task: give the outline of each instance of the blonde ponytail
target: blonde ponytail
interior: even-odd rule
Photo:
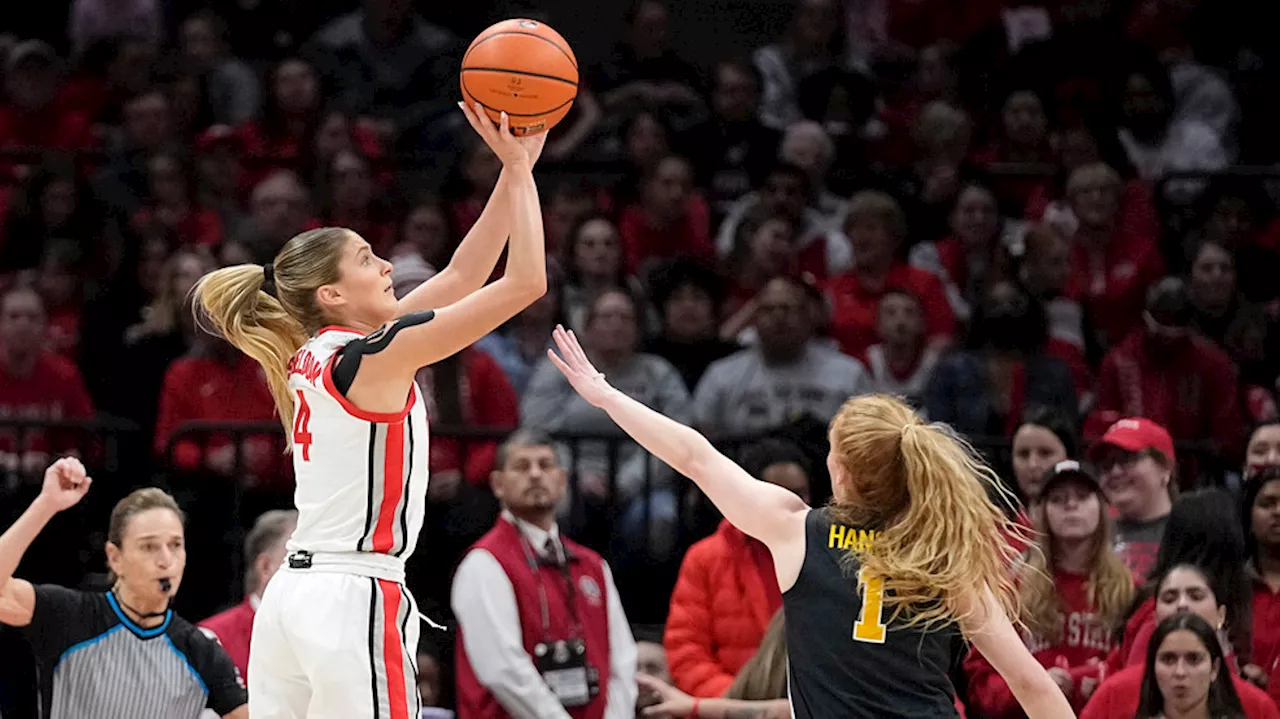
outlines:
[[[923,425],[907,404],[884,394],[849,399],[831,424],[832,449],[849,477],[845,500],[833,499],[833,517],[845,524],[877,530],[875,542],[851,548],[851,556],[872,575],[884,578],[884,601],[911,624],[931,625],[963,620],[970,611],[962,602],[963,596],[988,585],[1011,620],[1019,619],[1018,600],[1012,569],[1019,556],[1011,542],[1027,532],[1009,520],[990,498],[989,489],[1008,498],[1009,494],[971,446],[944,424]]]
[[[292,431],[294,404],[288,385],[288,363],[307,340],[308,334],[299,321],[289,314],[278,300],[263,290],[265,271],[261,265],[236,265],[217,270],[206,275],[197,283],[194,292],[203,313],[220,335],[263,367],[281,421],[287,434]]]

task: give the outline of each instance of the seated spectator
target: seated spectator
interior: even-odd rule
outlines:
[[[240,673],[247,680],[249,655],[254,617],[266,586],[284,563],[286,556],[286,544],[297,525],[297,510],[271,510],[259,516],[244,540],[245,596],[241,603],[202,621],[198,625],[222,645]]]
[[[710,365],[740,349],[736,342],[720,338],[716,321],[717,311],[723,292],[723,282],[713,271],[693,261],[678,260],[656,271],[651,279],[651,298],[661,318],[661,333],[647,344],[646,351],[667,360],[680,372],[687,388],[692,392]]]
[[[0,417],[28,421],[37,427],[32,431],[20,431],[15,435],[13,428],[0,431],[0,476],[14,477],[37,476],[49,464],[51,456],[79,453],[79,448],[85,445],[83,433],[69,431],[50,431],[37,428],[44,421],[91,419],[94,415],[94,409],[78,369],[72,362],[47,350],[46,317],[42,300],[34,290],[18,286],[0,294]]]
[[[955,332],[955,318],[941,281],[931,273],[911,267],[897,258],[898,247],[906,237],[906,218],[897,202],[886,193],[865,191],[855,195],[851,201],[844,229],[852,247],[854,266],[852,270],[829,279],[826,284],[826,294],[831,307],[831,333],[845,353],[853,357],[862,356],[867,348],[876,342],[876,314],[880,298],[891,288],[905,289],[915,294],[921,303],[930,344],[939,349],[949,346]]]
[[[1011,460],[1013,475],[1013,488],[1025,508],[1029,508],[1043,493],[1043,487],[1048,471],[1062,461],[1079,457],[1079,442],[1074,423],[1069,416],[1053,408],[1041,406],[1031,406],[1023,415],[1021,423],[1012,435]],[[1030,517],[1024,510],[1019,517],[1019,523],[1028,528],[1032,528]]]
[[[695,697],[722,697],[734,682],[734,677],[757,651],[771,619],[781,611],[782,601],[771,554],[763,544],[722,519],[715,534],[692,545],[686,553],[672,594],[664,641],[674,685]],[[767,439],[745,451],[743,467],[758,479],[788,488],[807,502],[811,501],[807,460],[799,447],[783,441]]]
[[[260,182],[253,189],[249,202],[250,213],[243,238],[237,238],[254,257],[271,258],[287,240],[302,231],[320,225],[311,215],[310,194],[294,172],[278,171]]]
[[[967,161],[972,137],[972,123],[965,111],[944,102],[936,101],[924,107],[911,130],[916,152],[899,169],[881,173],[875,183],[899,200],[910,218],[910,234],[914,239],[933,240],[948,235],[948,217],[963,180],[978,177],[978,171]]]
[[[1205,239],[1196,243],[1188,252],[1189,269],[1187,286],[1188,294],[1194,313],[1194,328],[1203,336],[1225,350],[1228,331],[1239,315],[1242,299],[1237,291],[1235,259],[1231,251],[1224,245]]]
[[[61,61],[52,47],[40,40],[29,40],[17,44],[9,51],[3,76],[7,102],[0,109],[0,148],[34,148],[73,151],[88,148],[93,144],[89,118],[78,112],[66,109],[55,101],[62,83]],[[7,161],[4,169],[12,169]]]
[[[569,243],[565,249],[565,279],[562,289],[563,313],[568,322],[566,327],[580,333],[584,330],[590,307],[601,294],[611,290],[623,290],[637,297],[643,296],[642,287],[626,268],[621,241],[617,227],[605,215],[593,214],[580,220],[569,235]],[[640,327],[647,328],[649,324],[646,317]]]
[[[1246,444],[1244,466],[1242,472],[1242,477],[1246,482],[1266,468],[1273,467],[1280,467],[1280,421],[1273,420],[1258,425],[1252,431]]]
[[[611,532],[632,551],[637,541],[649,540],[649,555],[664,558],[672,548],[677,511],[670,470],[631,440],[604,413],[581,398],[557,368],[544,357],[532,377],[521,402],[521,425],[559,433],[616,434],[614,443],[596,440],[575,442],[576,499],[597,506],[611,505],[622,508],[623,516]],[[621,391],[668,416],[688,422],[690,412],[689,395],[678,372],[664,359],[637,351],[640,339],[639,308],[630,295],[620,290],[608,290],[595,299],[585,323],[582,341],[593,363],[610,376],[610,382]]]
[[[701,84],[698,70],[678,54],[672,45],[669,30],[669,8],[660,0],[641,0],[630,6],[625,18],[626,26],[624,38],[615,47],[608,62],[592,74],[590,85],[600,97],[600,103],[606,111],[633,111],[642,107],[661,109],[666,114],[687,116],[701,109],[703,105],[699,90]]]
[[[422,259],[432,270],[446,266],[453,252],[459,244],[450,228],[445,207],[436,198],[424,197],[412,204],[402,219],[391,256],[406,253],[411,253]]]
[[[733,251],[725,261],[726,274],[730,279],[729,296],[722,312],[727,318],[722,334],[728,337],[735,337],[754,315],[758,293],[771,278],[782,275],[800,276],[796,248],[798,228],[786,216],[770,214],[761,206],[741,220],[738,226],[738,234]]]
[[[463,716],[498,715],[553,717],[567,714],[564,705],[585,706],[592,716],[629,716],[634,710],[637,692],[635,643],[608,565],[593,551],[563,537],[556,522],[556,508],[565,495],[567,478],[550,437],[523,429],[507,439],[499,452],[492,482],[504,511],[493,527],[467,554],[454,577],[451,604],[458,621],[456,661],[459,715]],[[595,692],[561,683],[551,686],[537,658],[548,651],[550,642],[578,640],[578,659],[583,669],[596,675]]]
[[[1071,459],[1053,465],[1044,475],[1041,492],[1032,503],[1038,539],[1037,548],[1018,571],[1024,642],[1078,711],[1087,698],[1079,686],[1084,679],[1096,680],[1095,666],[1107,657],[1115,630],[1119,628],[1134,594],[1134,579],[1112,548],[1114,532],[1101,486],[1091,470]],[[1006,682],[981,654],[973,649],[963,664],[969,681],[970,709],[990,719],[1020,719],[1026,716]]]
[[[1108,501],[1114,509],[1117,526],[1117,549],[1136,578],[1141,580],[1147,577],[1154,564],[1178,487],[1174,477],[1177,466],[1174,444],[1167,430],[1156,422],[1143,418],[1128,418],[1115,422],[1089,450],[1088,458],[1100,473]]]
[[[46,247],[36,279],[36,285],[45,304],[46,312],[46,349],[78,362],[82,355],[82,337],[85,290],[82,278],[85,274],[85,259],[79,247],[69,241],[55,241]]]
[[[1196,614],[1179,614],[1160,623],[1153,637],[1153,646],[1147,661],[1138,716],[1145,717],[1173,716],[1179,713],[1186,715],[1225,716],[1233,714],[1248,716],[1235,684],[1238,680],[1228,667],[1214,628]],[[1277,715],[1274,705],[1265,709],[1271,715]]]
[[[951,234],[937,241],[918,244],[910,249],[909,262],[911,266],[931,272],[942,281],[957,321],[967,324],[983,287],[1007,277],[1009,273],[1007,252],[1002,245],[1002,221],[996,199],[989,188],[975,182],[967,182],[960,189],[949,217]]]
[[[1157,580],[1155,595],[1158,599],[1155,612],[1158,622],[1167,628],[1174,622],[1189,622],[1191,616],[1198,618],[1206,635],[1220,642],[1215,632],[1222,627],[1226,610],[1212,582],[1203,571],[1192,565],[1178,565]],[[1080,715],[1081,719],[1128,719],[1135,716],[1158,717],[1159,713],[1139,714],[1145,683],[1149,681],[1148,672],[1160,670],[1152,667],[1152,659],[1161,651],[1166,639],[1162,636],[1140,663],[1108,676],[1092,695]],[[1274,719],[1280,715],[1274,702],[1263,691],[1241,679],[1236,674],[1237,664],[1230,648],[1219,643],[1216,651],[1209,649],[1204,650],[1216,656],[1220,674],[1228,676],[1244,708],[1244,716],[1250,719]]]
[[[1080,302],[1074,297],[1066,294],[1070,277],[1070,241],[1047,225],[1033,225],[1021,234],[1022,251],[1017,275],[1020,286],[1044,308],[1048,325],[1047,353],[1064,360],[1071,369],[1082,409],[1091,408],[1094,389],[1091,369],[1087,361],[1088,352],[1093,349],[1092,333],[1086,330],[1088,319]]]
[[[828,177],[836,157],[836,148],[823,125],[813,121],[806,120],[789,125],[784,131],[778,151],[778,161],[797,167],[806,173],[813,204],[827,220],[829,226],[838,227],[842,225],[849,206],[847,199],[830,191],[827,185]]]
[[[1067,294],[1081,299],[1096,325],[1102,346],[1110,347],[1119,343],[1133,330],[1141,325],[1143,305],[1148,288],[1164,275],[1164,264],[1153,236],[1124,233],[1119,222],[1122,184],[1119,175],[1107,165],[1095,164],[1081,167],[1072,173],[1067,185],[1067,194],[1079,225],[1073,239],[1071,266],[1071,286]]]
[[[867,348],[864,363],[869,373],[874,392],[903,396],[918,403],[922,398],[942,353],[932,347],[927,342],[924,314],[919,299],[907,290],[890,288],[880,299],[877,311],[877,333],[879,342]]]
[[[235,126],[256,118],[262,106],[262,89],[256,73],[244,62],[231,54],[227,41],[228,28],[223,19],[210,11],[197,11],[185,19],[180,28],[180,47],[186,69],[198,76],[203,76],[208,85],[212,114],[216,123]]]
[[[378,190],[369,160],[356,149],[342,149],[333,154],[326,163],[323,186],[328,194],[323,212],[323,225],[350,228],[371,244],[377,254],[384,256],[390,254],[395,238],[395,226],[388,219],[384,205],[378,200]]]
[[[622,241],[626,268],[632,272],[641,271],[652,260],[686,257],[709,261],[715,258],[711,242],[709,207],[692,186],[692,171],[686,159],[673,155],[669,155],[656,163],[642,178],[639,203],[625,207],[620,217],[618,230]]]
[[[815,342],[809,301],[803,286],[794,279],[782,277],[771,280],[761,293],[755,324],[758,340],[754,345],[712,364],[699,382],[693,400],[694,422],[702,431],[712,435],[734,435],[774,429],[800,417],[810,416],[825,425],[849,397],[870,393],[870,377],[858,361]]]
[[[799,103],[799,86],[805,78],[827,68],[841,66],[844,61],[844,40],[839,5],[831,0],[806,0],[797,4],[789,24],[774,42],[754,51],[753,60],[763,79],[760,115],[762,122],[771,128],[784,129],[803,119]]]
[[[552,187],[546,205],[543,209],[546,247],[549,257],[564,257],[571,241],[571,233],[583,220],[599,211],[602,192],[591,187],[584,181],[562,181]]]
[[[1191,331],[1194,312],[1186,286],[1181,279],[1167,278],[1151,289],[1148,297],[1145,327],[1134,332],[1104,357],[1100,372],[1096,405],[1089,422],[1092,431],[1123,416],[1143,416],[1167,426],[1173,437],[1180,441],[1210,441],[1215,453],[1223,459],[1239,456],[1245,433],[1239,402],[1239,386],[1236,371],[1227,354]],[[1196,463],[1187,463],[1183,476],[1190,481],[1202,468]]]
[[[1266,680],[1264,686],[1274,701],[1280,696],[1280,633],[1280,529],[1280,471],[1272,466],[1259,471],[1245,486],[1241,506],[1252,588],[1253,643],[1250,661]]]
[[[140,237],[160,237],[173,244],[212,247],[219,245],[223,239],[223,227],[221,219],[215,211],[200,206],[196,192],[195,178],[189,165],[185,159],[170,151],[161,151],[150,156],[146,161],[147,191],[143,205],[131,218],[131,230]]]
[[[1073,418],[1077,412],[1077,400],[1069,368],[1064,361],[1045,353],[1046,323],[1043,309],[1011,282],[1000,282],[988,288],[969,334],[969,349],[952,351],[940,361],[926,390],[924,406],[930,420],[948,423],[960,432],[979,436],[1010,437],[1016,429],[1026,408],[1037,405],[1051,407]]]
[[[1050,119],[1045,99],[1037,88],[1014,86],[1006,93],[1001,108],[998,136],[987,148],[977,153],[974,164],[984,168],[1003,163],[1038,165],[1050,163],[1053,158],[1049,139]],[[1006,175],[996,181],[995,190],[1000,199],[1010,210],[1020,216],[1042,181],[1034,175]]]

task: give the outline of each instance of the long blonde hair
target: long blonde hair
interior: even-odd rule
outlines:
[[[868,546],[859,543],[849,549],[851,559],[874,576],[883,578],[885,604],[893,607],[895,619],[908,609],[909,625],[931,625],[967,619],[976,609],[960,604],[962,596],[988,585],[1011,621],[1019,617],[1016,586],[1010,568],[1019,556],[1011,542],[1026,532],[1008,519],[992,500],[988,490],[1010,498],[995,474],[968,443],[944,424],[924,424],[904,401],[887,395],[868,395],[847,400],[831,423],[830,440],[834,457],[848,479],[845,486],[836,485],[831,507],[833,519],[846,525],[875,530],[878,537]]]
[[[266,269],[263,265],[241,264],[216,270],[204,276],[193,289],[198,305],[220,335],[263,366],[275,404],[286,434],[292,431],[294,404],[288,385],[288,365],[292,358],[312,334],[328,322],[316,298],[316,289],[339,280],[339,263],[345,243],[353,234],[344,228],[319,228],[296,235],[285,244],[272,262],[272,293],[265,291]]]
[[[727,698],[754,701],[775,700],[787,697],[787,655],[784,611],[779,609],[770,622],[756,651],[738,672],[732,684],[723,695]]]
[[[1033,519],[1038,534],[1037,551],[1030,551],[1019,573],[1019,594],[1022,622],[1031,635],[1055,644],[1060,643],[1063,637],[1063,602],[1056,588],[1052,569],[1056,564],[1054,545],[1042,501],[1032,508]],[[1099,494],[1099,525],[1091,541],[1090,569],[1087,587],[1088,601],[1096,622],[1110,632],[1122,622],[1135,593],[1134,581],[1130,572],[1113,550],[1114,526],[1108,514],[1106,505]]]

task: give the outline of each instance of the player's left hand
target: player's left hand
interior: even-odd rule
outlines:
[[[599,408],[615,389],[606,381],[604,375],[591,364],[573,332],[566,330],[558,324],[553,333],[553,338],[559,350],[559,357],[554,350],[548,350],[548,355],[553,364],[558,368],[578,393],[589,403]]]
[[[658,717],[689,717],[692,713],[694,700],[693,698],[659,679],[642,673],[637,673],[636,680],[641,692],[647,692],[657,697],[658,701],[642,710],[641,716],[649,718]]]

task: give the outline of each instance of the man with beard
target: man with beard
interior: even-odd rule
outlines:
[[[636,697],[636,646],[608,565],[595,552],[561,536],[556,523],[556,508],[565,493],[567,476],[550,437],[536,430],[520,429],[499,446],[491,479],[493,489],[503,508],[496,525],[467,552],[454,578],[451,604],[458,623],[457,666],[457,704],[460,717],[621,718],[634,716]]]
[[[1239,459],[1246,434],[1239,402],[1240,388],[1237,373],[1228,355],[1191,330],[1194,313],[1184,280],[1169,277],[1156,284],[1149,292],[1143,326],[1104,356],[1100,372],[1096,407],[1085,429],[1089,435],[1123,417],[1146,417],[1167,427],[1175,441],[1211,441],[1221,459]],[[1179,473],[1188,480],[1196,476],[1198,469],[1192,460],[1182,463]]]

